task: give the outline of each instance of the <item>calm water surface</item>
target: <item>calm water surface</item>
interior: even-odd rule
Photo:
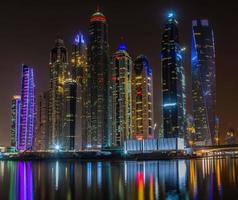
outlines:
[[[37,162],[26,162],[0,161],[0,199],[6,200],[8,199],[13,200],[17,199],[22,200],[30,200],[37,199],[48,200],[52,199],[63,200],[80,199],[84,200],[91,199],[103,200],[112,199],[144,200],[161,199],[196,199],[194,200],[203,199],[228,199],[226,200],[238,199],[238,159],[230,158],[221,159],[205,158],[207,159],[195,160],[163,161],[142,161],[94,162],[67,161]]]

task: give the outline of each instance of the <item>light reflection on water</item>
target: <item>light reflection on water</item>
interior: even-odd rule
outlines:
[[[173,200],[180,199],[235,199],[238,197],[237,184],[237,179],[238,159],[228,158],[223,159],[207,158],[206,159],[196,160],[153,161],[90,162],[68,161],[36,162],[26,162],[0,161],[0,193],[1,199],[19,200],[48,199],[62,199],[66,200],[75,199],[136,199],[140,200],[169,199]]]

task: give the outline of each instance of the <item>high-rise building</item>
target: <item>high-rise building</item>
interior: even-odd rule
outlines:
[[[108,37],[108,26],[106,18],[101,12],[98,11],[90,17],[89,36],[89,40],[88,55],[90,71],[90,87],[91,115],[91,126],[90,135],[87,142],[88,148],[98,149],[106,147],[111,146],[111,104],[110,106],[111,98],[110,94],[111,90],[110,86],[111,84],[111,73],[109,63],[108,48],[109,50]]]
[[[14,147],[18,147],[16,146],[17,144],[18,138],[20,134],[20,116],[21,100],[21,96],[15,96],[17,95],[13,96],[11,108],[11,146]]]
[[[117,51],[113,55],[112,79],[112,146],[122,146],[124,141],[124,140],[128,139],[132,137],[132,129],[131,131],[132,123],[132,101],[131,86],[132,64],[132,60],[127,51],[127,49],[124,43],[121,43]]]
[[[133,68],[132,73],[132,130],[133,138],[136,139],[140,139],[138,140],[145,139],[154,138],[153,123],[153,88],[152,69],[147,58],[143,55],[140,55],[135,59]]]
[[[216,100],[216,81],[215,58],[215,51],[213,29],[208,20],[193,20],[192,25],[192,51],[191,55],[192,75],[192,92],[193,112],[195,127],[196,135],[195,142],[199,145],[212,145],[213,141],[216,134],[216,114],[215,110]]]
[[[32,149],[35,129],[35,116],[36,112],[35,99],[35,86],[33,68],[23,64],[22,71],[21,94],[21,100],[20,121],[20,132],[19,136],[17,140],[17,149],[21,151],[30,150]]]
[[[71,78],[69,78],[65,80],[64,85],[64,139],[64,149],[69,150],[75,150],[75,139],[76,119],[76,103],[77,85],[76,81]]]
[[[34,150],[47,150],[48,148],[48,140],[49,140],[47,132],[48,128],[48,121],[49,95],[48,91],[42,93],[38,96],[37,107],[37,114],[36,129],[36,133],[34,141]]]
[[[87,62],[87,45],[84,37],[82,33],[78,33],[80,34],[77,34],[74,40],[72,54],[71,61],[73,80],[75,80],[77,84],[77,94],[76,117],[76,123],[75,144],[75,148],[78,149],[85,149],[87,146],[88,136],[90,136],[90,121],[90,98],[89,75],[89,66]]]
[[[55,45],[50,54],[50,78],[49,101],[49,119],[48,123],[49,123],[48,133],[47,133],[49,137],[49,142],[48,146],[50,150],[56,147],[63,146],[64,140],[63,142],[64,137],[63,130],[64,116],[63,112],[64,108],[64,82],[68,73],[68,68],[67,50],[64,44],[63,40],[59,39],[55,41]]]
[[[167,21],[165,25],[162,37],[162,49],[161,53],[162,73],[162,81],[163,103],[163,130],[165,138],[174,138],[181,137],[183,138],[186,131],[186,105],[185,86],[185,82],[184,69],[182,65],[182,54],[179,42],[178,23],[173,13],[170,13],[168,16]]]

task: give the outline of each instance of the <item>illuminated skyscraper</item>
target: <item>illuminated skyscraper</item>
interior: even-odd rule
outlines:
[[[59,39],[55,41],[55,47],[51,50],[50,59],[50,79],[49,102],[49,127],[48,131],[49,139],[49,148],[51,149],[55,147],[55,145],[62,145],[63,147],[63,126],[64,118],[63,114],[64,106],[64,82],[66,78],[67,74],[68,59],[67,58],[67,51],[64,45],[63,40]]]
[[[121,43],[119,47],[117,52],[113,54],[112,80],[112,146],[122,146],[124,141],[125,140],[131,138],[132,134],[131,125],[132,127],[132,107],[131,84],[132,64],[132,60],[127,51],[125,44]]]
[[[48,140],[49,140],[47,132],[48,128],[48,112],[49,104],[48,106],[49,100],[49,93],[47,92],[49,91],[41,93],[38,97],[37,106],[37,110],[36,133],[34,141],[34,150],[47,150],[48,148]]]
[[[108,28],[107,21],[105,17],[101,12],[98,11],[92,15],[90,19],[89,34],[89,45],[88,54],[90,70],[90,75],[91,113],[91,128],[90,135],[87,142],[88,144],[88,148],[102,148],[107,147],[111,145],[111,122],[110,87],[111,75],[109,63],[108,51],[109,47],[108,40]]]
[[[216,114],[215,110],[216,102],[216,80],[215,57],[215,51],[213,30],[211,26],[207,20],[194,20],[192,23],[192,51],[191,55],[192,75],[192,89],[193,111],[194,119],[196,136],[195,141],[197,145],[210,145],[215,141],[213,141],[216,134]]]
[[[152,73],[152,69],[146,57],[142,55],[140,55],[135,59],[133,68],[132,73],[132,130],[133,138],[136,139],[145,139],[154,138],[153,123],[153,86]]]
[[[88,138],[90,131],[90,96],[89,77],[89,66],[87,62],[87,45],[84,37],[82,33],[78,33],[80,34],[77,34],[74,40],[71,61],[73,79],[76,80],[77,86],[77,94],[76,117],[76,123],[75,148],[78,149],[85,149],[87,145]]]
[[[20,121],[20,132],[19,136],[17,140],[17,149],[21,151],[27,150],[31,150],[33,146],[33,142],[35,129],[35,113],[36,115],[35,108],[36,110],[35,101],[35,84],[34,79],[33,68],[26,65],[23,65],[22,70],[21,99]]]
[[[64,148],[67,150],[75,150],[75,139],[76,119],[76,99],[77,89],[77,85],[76,81],[70,78],[69,78],[65,80],[64,85],[64,138],[65,136],[64,143]]]
[[[16,146],[17,144],[18,138],[20,134],[20,115],[21,101],[21,97],[19,96],[14,96],[12,100],[11,113],[11,146],[14,147],[18,147]]]
[[[186,130],[186,105],[185,86],[185,82],[184,69],[182,65],[182,55],[180,46],[179,41],[178,27],[178,23],[175,18],[173,13],[169,13],[162,37],[162,49],[161,53],[162,73],[162,81],[163,103],[163,120],[164,138],[171,138],[184,137]]]

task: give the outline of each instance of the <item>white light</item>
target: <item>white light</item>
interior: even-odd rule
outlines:
[[[168,104],[164,104],[163,107],[165,107],[176,106],[176,103],[166,103]]]
[[[183,52],[186,51],[186,47],[184,47],[180,50]]]
[[[60,146],[59,145],[55,145],[55,149],[58,150],[60,150]]]

